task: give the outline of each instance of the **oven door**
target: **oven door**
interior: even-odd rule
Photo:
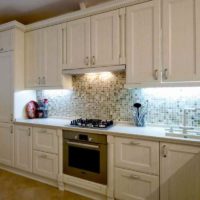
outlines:
[[[86,142],[82,142],[73,140],[66,140],[65,138],[63,148],[63,168],[64,174],[65,174],[85,179],[91,181],[103,184],[107,184],[107,145],[105,144],[99,144]]]

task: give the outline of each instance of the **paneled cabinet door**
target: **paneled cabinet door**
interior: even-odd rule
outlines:
[[[109,12],[100,14],[91,17],[91,48],[92,46],[91,53],[91,62],[92,66],[104,66],[115,65],[120,64],[119,57],[120,59],[120,29],[119,14],[119,10]]]
[[[157,142],[148,141],[135,139],[119,138],[115,138],[115,164],[117,167],[129,169],[145,173],[154,174],[158,175],[159,173],[159,143]]]
[[[66,26],[67,34],[66,33],[67,42],[64,42],[64,45],[66,45],[66,53],[65,64],[63,68],[71,69],[89,67],[90,65],[90,17],[86,18],[85,18],[69,22],[65,25],[63,26]]]
[[[200,32],[200,4],[199,0],[163,0],[163,62],[163,81],[169,82],[184,81],[191,81],[200,80]]]
[[[12,71],[13,67],[13,53],[11,52],[3,52],[5,53],[0,53],[0,122],[4,122],[8,123],[12,121],[13,103],[13,94],[12,96],[13,90],[12,84],[13,80],[13,75]]]
[[[25,34],[25,54],[26,78],[25,76],[26,82],[26,87],[28,88],[32,88],[40,86],[41,80],[40,74],[41,72],[41,67],[42,57],[45,55],[42,55],[42,48],[43,44],[42,37],[42,31],[40,30],[37,30],[26,33]]]
[[[160,56],[159,52],[160,34],[160,25],[159,4],[159,0],[154,0],[149,2],[148,2],[128,7],[127,9],[126,22],[126,35],[127,33],[126,42],[127,64],[127,84],[147,83],[156,82],[160,81]]]
[[[10,166],[13,166],[14,164],[14,141],[13,126],[9,124],[6,124],[0,123],[0,163],[3,164]]]
[[[115,171],[115,195],[116,199],[125,200],[159,200],[159,177],[157,176],[150,175],[137,172],[133,171],[116,168]]]
[[[59,62],[59,59],[61,55],[60,52],[59,35],[60,25],[55,25],[57,26],[53,26],[46,28],[42,29],[43,45],[43,51],[45,51],[41,54],[43,55],[42,61],[43,65],[41,67],[41,71],[40,75],[41,81],[41,85],[45,87],[54,87],[58,86],[58,87],[62,85],[61,75],[62,71],[62,67]]]
[[[6,52],[12,50],[13,50],[13,31],[11,30],[6,30],[8,31],[4,31],[0,32],[0,53],[2,52]]]
[[[200,189],[199,191],[200,185],[200,147],[173,144],[165,143],[161,143],[161,149],[160,172],[161,196],[161,200],[200,200]]]
[[[22,170],[30,172],[32,172],[32,131],[30,127],[22,126],[15,126],[15,167]]]

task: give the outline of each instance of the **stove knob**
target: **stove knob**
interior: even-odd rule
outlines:
[[[77,140],[78,138],[77,134],[74,138],[75,139]]]
[[[92,142],[93,140],[93,138],[88,138],[89,142]]]

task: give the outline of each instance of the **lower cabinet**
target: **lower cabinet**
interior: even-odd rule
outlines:
[[[15,159],[14,164],[16,168],[20,169],[25,171],[32,172],[32,128],[24,126],[15,126],[15,145],[14,143],[15,151],[14,150],[15,154],[14,153]]]
[[[11,124],[1,123],[0,124],[0,164],[3,164],[9,166],[13,166],[14,164],[14,141],[13,126]]]
[[[46,153],[38,151],[33,151],[33,173],[34,173],[41,176],[51,179],[57,179],[58,177],[58,156],[54,154]]]
[[[127,170],[116,168],[115,171],[115,196],[117,199],[124,200],[159,200],[159,178],[158,176],[150,175],[129,170]]]
[[[182,145],[167,143],[161,143],[160,148],[161,148],[160,171],[160,194],[161,200],[200,200],[200,147],[186,145]]]

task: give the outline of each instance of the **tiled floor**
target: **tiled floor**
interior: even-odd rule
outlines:
[[[42,183],[17,175],[1,170],[0,171],[0,200],[88,200],[90,199],[68,192],[63,192],[58,190],[58,189]]]

